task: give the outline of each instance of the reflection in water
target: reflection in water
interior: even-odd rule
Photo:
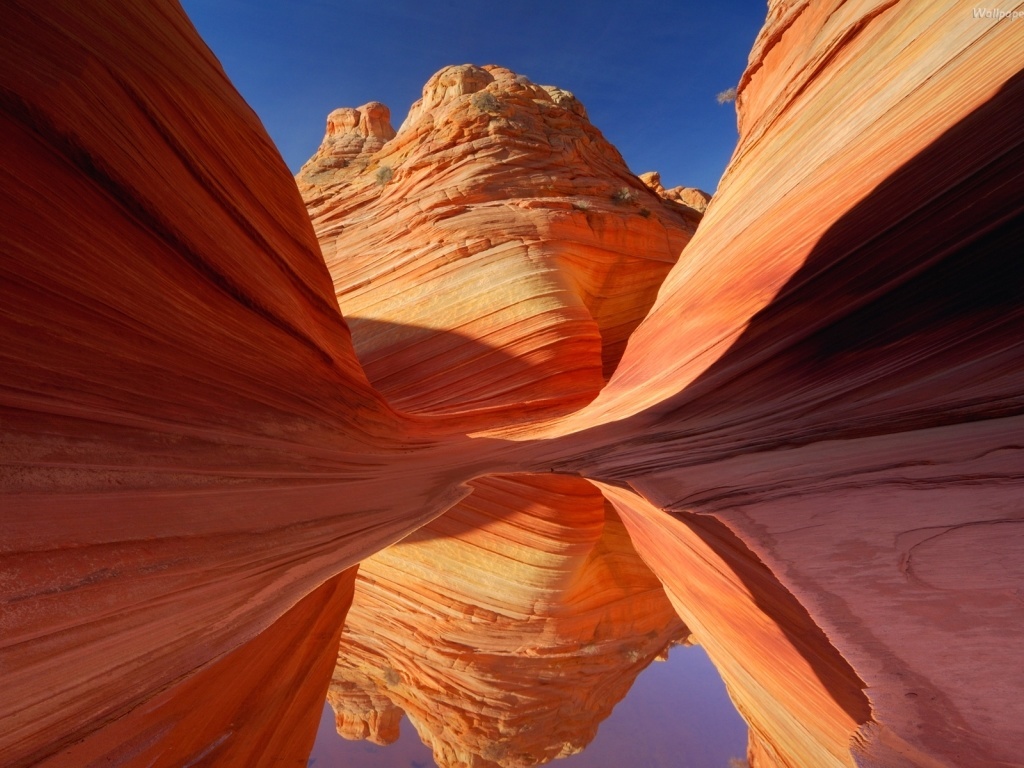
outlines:
[[[640,673],[628,694],[615,708],[611,716],[601,724],[596,738],[583,752],[558,761],[559,768],[621,768],[634,765],[650,768],[678,768],[682,765],[704,768],[721,768],[742,763],[747,744],[747,726],[734,708],[718,673],[700,646],[673,648],[666,662],[652,664]],[[400,739],[389,746],[379,746],[366,741],[347,741],[336,733],[334,713],[329,704],[325,704],[316,743],[310,757],[309,768],[388,768],[418,766],[424,768],[435,766],[430,749],[423,744],[407,719],[402,722]]]
[[[314,746],[307,762],[307,768],[427,768],[436,768],[431,751],[419,738],[406,717],[402,719],[399,738],[391,744],[379,745],[367,740],[349,740],[340,736],[337,731],[334,711],[329,703],[325,701]]]
[[[858,728],[872,721],[870,707],[860,679],[799,602],[747,546],[722,523],[711,517],[684,513],[666,514],[635,494],[618,488],[602,485],[605,494],[622,517],[640,554],[665,583],[666,591],[678,611],[721,672],[731,696],[750,727],[749,757],[754,766],[805,765],[817,768],[855,766],[851,748]]]
[[[666,662],[652,664],[639,675],[629,693],[616,707],[612,715],[601,725],[597,736],[585,751],[558,763],[559,768],[624,768],[628,766],[644,766],[648,768],[679,768],[683,766],[718,768],[744,763],[748,734],[747,726],[733,705],[721,678],[702,647],[694,645],[673,647]]]
[[[440,766],[529,766],[578,752],[593,739],[599,724],[629,689],[636,675],[673,643],[684,641],[689,634],[670,604],[661,585],[637,555],[620,520],[595,487],[577,477],[537,476],[495,476],[475,481],[473,494],[433,523],[361,564],[354,601],[343,631],[337,666],[328,697],[336,712],[338,729],[343,736],[386,744],[396,740],[402,714],[407,715]]]
[[[647,750],[644,765],[720,765],[749,759],[752,765],[852,766],[856,730],[871,719],[862,683],[800,603],[756,556],[717,520],[680,513],[668,515],[630,491],[572,477],[546,474],[493,476],[474,481],[472,494],[432,523],[362,563],[328,695],[339,735],[386,746],[399,740],[400,723],[406,717],[441,768],[524,768],[562,757],[578,767],[636,764],[639,749]],[[579,755],[644,669],[674,645],[700,642],[702,651],[675,650],[671,666],[651,665],[633,702],[619,708],[592,751]],[[712,689],[676,669],[676,660],[701,657],[715,663]],[[380,764],[376,752],[354,751],[347,759],[360,766],[423,763],[423,753]],[[750,728],[747,746],[735,709],[706,720],[725,690]],[[730,733],[726,755],[707,751],[723,727]]]

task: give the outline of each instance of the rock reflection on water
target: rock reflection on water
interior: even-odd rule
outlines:
[[[338,731],[347,738],[386,744],[396,741],[403,713],[408,717],[440,766],[527,766],[574,754],[592,741],[600,723],[629,689],[638,673],[672,644],[686,641],[689,634],[656,579],[634,550],[624,526],[598,490],[585,480],[553,476],[496,476],[475,481],[473,494],[433,523],[361,564],[354,602],[343,631],[338,663],[328,697],[336,712]]]
[[[505,475],[475,480],[472,494],[429,525],[362,563],[328,695],[340,736],[383,746],[397,742],[405,717],[442,768],[524,768],[562,757],[568,766],[635,764],[642,749],[644,765],[720,765],[731,758],[754,765],[853,766],[852,744],[858,728],[872,722],[863,684],[798,601],[747,547],[717,520],[658,510],[630,491],[560,475]],[[713,683],[691,688],[693,675],[652,667],[633,703],[611,720],[598,748],[579,756],[643,670],[675,644],[703,646],[700,652],[677,651],[672,658],[710,659]],[[703,735],[715,742],[724,727],[730,756],[696,755]],[[720,713],[710,720],[683,710],[709,706]],[[696,737],[680,741],[696,721],[702,723]],[[365,766],[409,764],[374,759]]]
[[[626,766],[643,766],[647,768],[678,768],[682,765],[698,768],[726,768],[746,764],[747,727],[730,700],[720,676],[702,648],[695,646],[673,648],[666,662],[652,664],[639,674],[628,694],[600,726],[596,736],[583,752],[557,761],[558,768],[622,768]],[[389,746],[379,746],[366,741],[348,741],[337,735],[334,713],[329,704],[325,704],[316,743],[310,758],[310,768],[396,768],[427,768],[435,766],[430,749],[424,745],[407,719],[402,720],[400,738]]]

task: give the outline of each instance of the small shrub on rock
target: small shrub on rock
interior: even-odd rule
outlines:
[[[483,112],[494,113],[500,111],[500,103],[496,97],[491,93],[486,91],[481,91],[473,94],[471,101],[474,107]]]
[[[621,204],[627,204],[635,202],[638,197],[638,193],[634,190],[628,187],[622,187],[614,192],[611,199],[616,203]]]

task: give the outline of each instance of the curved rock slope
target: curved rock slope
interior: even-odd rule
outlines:
[[[1019,226],[1019,108],[1021,27],[1010,19],[977,18],[969,3],[953,3],[941,10],[920,2],[775,2],[738,91],[740,142],[695,238],[668,277],[651,312],[633,337],[615,375],[598,400],[570,424],[589,424],[644,411],[660,416],[700,400],[708,424],[742,416],[744,433],[757,439],[800,440],[820,423],[834,430],[840,420],[846,433],[884,431],[1003,415],[1019,406],[1019,376],[1009,343],[1020,311],[1012,290],[1020,281],[1018,262],[1008,256]]]
[[[750,727],[749,763],[755,766],[854,766],[850,746],[859,727],[869,721],[871,712],[862,682],[806,611],[759,559],[727,528],[711,517],[679,514],[680,520],[665,514],[633,493],[607,485],[602,490],[622,519],[640,553],[663,583],[673,605],[717,667],[737,708]]]
[[[1024,348],[1021,344],[1024,228],[1024,28],[1020,19],[979,14],[966,2],[774,2],[739,89],[740,144],[696,235],[670,273],[649,316],[634,333],[614,377],[594,403],[547,433],[581,430],[547,445],[539,466],[560,466],[594,477],[626,481],[657,508],[711,514],[724,521],[805,605],[866,686],[875,722],[864,725],[852,745],[866,765],[1011,765],[1017,763],[1024,741],[1013,691],[1024,687],[1024,668],[992,661],[1024,656],[1024,616],[1019,596],[1024,535],[1024,417]]]
[[[179,685],[160,693],[85,738],[32,765],[56,768],[75,766],[145,765],[151,768],[175,768],[198,765],[282,765],[305,766],[317,734],[317,726],[336,659],[340,630],[352,599],[355,576],[355,566],[312,591],[252,641],[231,652]]]
[[[17,767],[55,761],[68,750],[125,765],[151,765],[153,750],[173,750],[176,717],[206,705],[222,670],[276,712],[295,667],[258,685],[288,631],[287,614],[314,633],[300,664],[314,668],[333,639],[310,606],[340,615],[342,572],[456,504],[474,476],[556,469],[603,481],[629,521],[638,553],[659,573],[688,622],[720,625],[717,656],[727,676],[749,658],[750,686],[729,685],[755,730],[749,757],[757,765],[809,765],[820,759],[884,766],[1014,766],[1024,748],[1019,713],[1024,633],[1020,596],[1024,545],[1022,278],[1024,231],[1024,25],[959,1],[773,2],[739,91],[741,143],[713,202],[597,400],[545,430],[509,426],[587,401],[614,365],[627,312],[612,297],[648,295],[648,242],[670,240],[668,217],[630,176],[552,172],[535,136],[503,155],[501,132],[562,123],[570,138],[543,148],[585,168],[597,142],[568,98],[491,69],[447,72],[391,140],[378,107],[334,116],[337,156],[315,171],[350,191],[356,213],[335,236],[350,239],[352,295],[364,297],[369,376],[396,402],[424,413],[468,412],[462,425],[516,440],[441,434],[455,422],[397,416],[361,373],[300,196],[263,131],[174,3],[94,2],[89,4],[7,2],[0,32],[0,416],[2,422],[0,762]],[[389,210],[404,212],[391,236],[404,241],[410,226],[431,234],[448,259],[510,272],[495,301],[496,325],[469,289],[455,319],[441,302],[416,293],[415,258],[383,267],[372,260]],[[782,649],[786,663],[762,674],[750,636],[688,606],[679,557],[706,545],[721,563],[722,591],[744,605],[735,573],[778,587],[756,605],[781,627],[802,625],[792,595],[811,623],[802,639],[765,627],[766,647]],[[295,760],[307,726],[261,755],[222,729],[234,699],[181,746],[181,758],[247,766]],[[409,353],[419,343],[451,368],[450,390],[408,391],[399,370],[434,381]],[[494,247],[473,235],[494,216],[519,236]],[[478,172],[468,156],[445,154],[445,141],[509,161]],[[434,221],[428,190],[448,177],[452,204]],[[322,237],[330,223],[331,181],[311,204]],[[826,699],[804,720],[787,690]],[[615,277],[620,251],[635,260],[636,283]],[[871,719],[847,695],[863,683]],[[547,254],[546,239],[591,244]],[[821,686],[781,673],[811,667]],[[461,286],[471,271],[434,265]],[[323,680],[309,678],[300,696],[310,702]],[[536,348],[565,358],[565,364],[531,358]],[[402,290],[362,284],[389,275]],[[577,271],[575,252],[603,266]],[[459,126],[467,143],[432,127]],[[346,255],[325,245],[332,268]],[[405,314],[388,315],[386,293]],[[539,207],[541,222],[517,217]],[[505,246],[519,255],[493,262]]]
[[[176,690],[195,706],[186,682],[254,639],[310,593],[367,554],[399,538],[463,494],[459,481],[476,473],[460,460],[433,461],[425,471],[409,452],[426,441],[409,433],[364,378],[300,197],[274,146],[175,3],[5,3],[0,34],[0,437],[0,655],[4,692],[0,706],[0,764],[35,765],[98,738],[128,713]],[[163,715],[155,714],[131,738],[171,738]],[[135,741],[119,753],[123,762],[142,761]]]
[[[322,145],[297,176],[359,356],[371,381],[397,408],[420,413],[473,413],[491,425],[567,412],[592,400],[617,364],[629,335],[650,308],[659,286],[701,218],[695,209],[662,200],[630,173],[619,154],[589,121],[582,105],[568,91],[538,85],[502,67],[447,66],[431,78],[397,134],[390,128],[388,109],[377,102],[331,113]]]
[[[530,766],[582,750],[593,738],[599,724],[626,693],[637,674],[672,643],[688,636],[656,578],[636,555],[624,526],[596,489],[583,479],[552,475],[513,475],[482,478],[471,483],[473,494],[405,540],[362,562],[329,694],[341,735],[388,744],[397,738],[401,714],[406,713],[440,766],[447,768]]]

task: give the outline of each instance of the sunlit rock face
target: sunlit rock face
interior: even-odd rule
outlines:
[[[870,720],[870,707],[860,679],[797,600],[736,536],[713,517],[691,515],[677,519],[665,514],[631,492],[605,485],[603,491],[623,520],[640,553],[663,583],[673,605],[721,673],[734,703],[750,727],[751,765],[854,766],[849,745],[859,727]]]
[[[509,475],[474,480],[472,495],[408,538],[361,563],[355,601],[343,634],[329,697],[341,735],[388,744],[396,739],[403,710],[443,768],[533,765],[579,751],[593,739],[599,724],[628,690],[637,674],[671,643],[683,641],[688,634],[665,595],[660,582],[636,555],[625,528],[597,489],[583,479],[550,475]]]
[[[51,767],[112,765],[144,765],[153,768],[178,768],[191,765],[232,766],[274,765],[305,766],[316,735],[317,723],[334,666],[340,629],[352,599],[355,576],[355,566],[321,585],[291,608],[265,632],[210,665],[181,684],[159,694],[85,738],[60,750],[57,754],[31,764]]]
[[[659,172],[646,172],[638,177],[653,191],[665,200],[673,201],[703,213],[706,209],[711,198],[709,194],[699,189],[680,186],[667,189],[662,185]]]
[[[297,177],[361,361],[371,381],[398,408],[423,413],[471,413],[493,424],[567,412],[592,400],[618,362],[628,337],[647,312],[660,285],[700,219],[697,210],[664,201],[629,172],[619,154],[589,121],[582,105],[569,92],[536,84],[502,67],[447,66],[431,78],[396,135],[388,126],[377,126],[373,135],[390,141],[362,144],[373,105],[331,113],[324,142]],[[336,125],[341,114],[357,125],[339,141]]]
[[[873,715],[850,744],[860,760],[869,765],[994,765],[1018,763],[1024,742],[1012,692],[1024,687],[1024,668],[994,662],[1024,654],[1024,616],[1019,596],[1024,546],[1022,463],[1024,348],[1020,345],[1024,192],[1024,82],[1024,28],[1019,20],[975,13],[971,3],[774,3],[738,92],[740,144],[697,233],[666,280],[651,313],[631,338],[618,370],[595,402],[557,427],[579,430],[577,454],[562,465],[589,476],[624,481],[659,509],[714,515],[739,537],[803,604],[865,684]],[[549,445],[550,459],[566,453]]]
[[[738,91],[740,144],[695,237],[678,253],[696,219],[629,176],[566,92],[537,87],[497,68],[444,69],[394,137],[378,104],[334,114],[325,146],[299,178],[317,230],[271,142],[174,3],[6,4],[0,32],[0,410],[1,762],[11,766],[201,760],[248,767],[293,758],[310,731],[275,693],[294,684],[303,703],[323,691],[322,660],[345,602],[341,574],[449,509],[470,492],[464,482],[501,473],[562,471],[603,482],[637,548],[718,663],[752,728],[751,762],[762,765],[1013,766],[1024,749],[1018,698],[1024,687],[1022,581],[1024,347],[1020,344],[1024,194],[1024,25],[958,2],[774,2]],[[385,740],[396,714],[381,703],[405,683],[398,669],[377,687],[374,666],[361,669],[367,732]],[[544,428],[522,424],[587,402],[612,374],[593,404]],[[283,747],[256,755],[235,719]],[[711,562],[711,576],[688,583],[681,563],[696,556]],[[463,422],[404,417],[386,402],[424,413],[463,413]],[[232,676],[252,705],[213,695]],[[526,567],[552,540],[507,559]],[[355,347],[334,301],[352,307]],[[380,559],[440,542],[416,539]],[[280,664],[275,684],[258,684]]]
[[[378,102],[371,102],[359,108],[338,108],[328,115],[325,135],[321,146],[317,154],[316,165],[322,172],[330,168],[344,168],[364,154],[374,153],[396,134],[390,124],[390,112],[386,106]]]

